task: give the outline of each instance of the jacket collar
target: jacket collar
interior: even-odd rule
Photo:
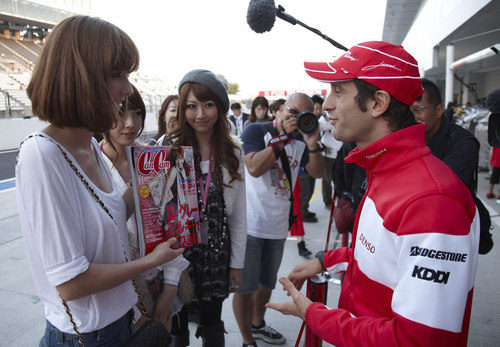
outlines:
[[[361,150],[356,147],[345,159],[346,162],[356,164],[364,168],[369,171],[378,172],[394,169],[425,155],[429,154],[430,150],[425,144],[425,124],[418,124],[394,132],[378,140]]]

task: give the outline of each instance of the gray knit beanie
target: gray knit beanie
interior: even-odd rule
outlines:
[[[227,113],[229,109],[229,100],[227,90],[222,82],[217,78],[215,74],[210,71],[202,69],[197,69],[189,72],[182,78],[179,84],[178,88],[179,94],[183,85],[188,82],[197,83],[202,85],[206,87],[214,93],[220,100],[224,107],[224,113]]]

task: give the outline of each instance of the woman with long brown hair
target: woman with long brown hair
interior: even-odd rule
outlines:
[[[173,144],[193,147],[196,178],[198,182],[198,193],[202,242],[185,250],[184,257],[190,261],[189,273],[194,289],[194,300],[199,306],[199,325],[195,336],[203,338],[203,346],[224,346],[224,325],[221,319],[222,304],[229,293],[238,290],[241,279],[241,271],[243,267],[246,241],[246,207],[243,154],[242,149],[229,134],[230,125],[226,116],[229,106],[229,101],[225,87],[212,72],[205,70],[193,70],[185,75],[179,84],[178,127],[169,134],[168,141]],[[176,346],[185,346],[189,341],[179,342],[182,337],[190,336],[187,327],[187,314],[185,308],[173,319],[172,332],[174,340],[178,339]]]

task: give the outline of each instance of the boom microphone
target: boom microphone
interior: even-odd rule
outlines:
[[[274,25],[276,18],[276,10],[275,5],[273,0],[251,0],[248,7],[247,16],[247,22],[252,30],[258,33],[263,33],[271,30]]]
[[[273,0],[251,0],[247,12],[247,22],[252,30],[258,33],[263,33],[271,30],[274,25],[276,18],[276,16],[285,21],[293,25],[297,24],[318,35],[336,47],[347,52],[348,49],[344,46],[325,35],[317,29],[313,28],[298,20],[286,13],[284,8],[280,5],[276,8]]]

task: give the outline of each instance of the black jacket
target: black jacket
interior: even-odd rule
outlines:
[[[471,192],[475,192],[477,184],[477,170],[479,155],[479,151],[480,145],[478,140],[470,132],[456,124],[449,121],[446,117],[442,117],[442,122],[438,130],[426,145],[430,148],[432,154],[441,160],[454,171],[454,172],[469,189]]]
[[[249,116],[250,115],[246,113],[242,113],[242,127],[243,125],[248,118]],[[233,124],[236,128],[236,119],[234,115],[231,115],[229,118],[229,119]]]

